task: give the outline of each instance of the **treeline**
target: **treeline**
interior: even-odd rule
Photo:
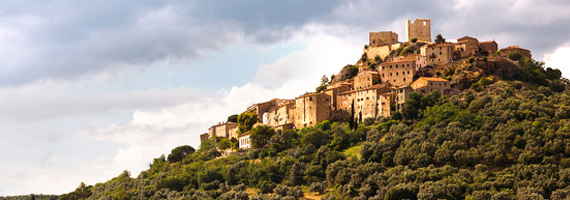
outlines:
[[[335,199],[497,199],[566,199],[570,194],[570,94],[567,80],[561,78],[558,72],[546,69],[539,63],[521,60],[524,73],[514,79],[525,81],[502,81],[498,78],[480,81],[479,86],[451,97],[434,93],[426,95],[412,94],[402,110],[388,118],[366,119],[353,130],[347,123],[323,121],[315,126],[294,131],[276,131],[266,126],[254,127],[251,131],[253,148],[246,151],[241,150],[225,158],[216,158],[220,155],[216,147],[221,140],[205,140],[197,151],[187,146],[177,147],[169,155],[154,159],[149,170],[143,172],[136,177],[132,177],[127,171],[107,182],[89,186],[82,185],[75,191],[59,197],[63,199],[138,199],[142,197],[146,199],[291,199],[310,198]],[[360,147],[358,154],[352,152]]]

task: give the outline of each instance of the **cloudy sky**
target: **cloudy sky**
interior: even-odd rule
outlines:
[[[257,0],[235,1],[55,1],[1,1],[0,6],[0,159],[0,196],[36,193],[59,194],[72,191],[82,182],[89,184],[106,181],[127,168],[135,176],[149,165],[150,161],[177,146],[187,144],[198,147],[200,134],[213,124],[225,120],[229,115],[241,112],[249,105],[276,97],[293,98],[307,91],[313,91],[323,74],[330,75],[359,58],[370,31],[392,30],[397,32],[401,41],[405,40],[405,23],[406,19],[427,18],[432,19],[432,37],[440,33],[449,41],[467,35],[484,40],[496,40],[501,47],[517,45],[531,50],[535,59],[545,61],[547,66],[561,69],[566,78],[570,72],[570,14],[570,3],[564,0],[536,1],[532,0],[478,1],[467,0],[413,1],[408,0],[380,1],[357,0],[265,1]]]

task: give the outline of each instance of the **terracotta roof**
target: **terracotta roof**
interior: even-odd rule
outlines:
[[[250,134],[250,131],[246,131],[248,132],[243,133],[238,136],[239,137],[245,136]]]
[[[422,77],[418,78],[418,80],[422,79],[428,81],[434,81],[445,82],[449,82],[448,80],[437,77],[438,78],[430,77]]]
[[[493,40],[491,41],[487,41],[479,42],[480,44],[485,43],[483,44],[490,43],[497,43]]]
[[[306,93],[302,95],[296,98],[296,99],[304,97],[313,96],[320,95],[321,94],[325,94],[323,93]]]
[[[463,36],[465,37],[458,38],[457,41],[466,40],[474,40],[472,39],[477,40],[476,38],[468,36]]]

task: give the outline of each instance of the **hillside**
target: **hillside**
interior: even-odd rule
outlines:
[[[76,191],[60,196],[60,199],[140,199],[141,195],[146,199],[389,199],[566,199],[570,194],[570,95],[568,80],[561,78],[559,71],[544,68],[541,63],[528,59],[516,61],[499,58],[495,60],[466,60],[429,72],[434,74],[452,69],[453,73],[447,74],[451,80],[465,85],[460,93],[449,97],[434,93],[424,95],[412,93],[401,111],[389,117],[365,120],[352,130],[349,123],[324,121],[315,126],[286,132],[274,131],[270,128],[254,128],[254,132],[267,135],[271,138],[260,147],[241,151],[219,159],[215,140],[205,140],[197,152],[186,147],[175,149],[171,155],[154,159],[149,169],[136,176],[132,176],[127,171],[109,181],[91,186],[81,185]]]

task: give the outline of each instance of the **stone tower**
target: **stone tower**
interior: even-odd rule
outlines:
[[[369,35],[369,46],[372,47],[377,47],[395,44],[396,43],[398,43],[398,34],[394,32],[390,31],[385,31],[381,32],[370,32]]]
[[[417,38],[418,42],[424,42],[431,43],[431,20],[429,19],[416,19],[413,23],[409,20],[407,21],[406,28],[406,42],[411,42],[412,37],[413,38]]]

